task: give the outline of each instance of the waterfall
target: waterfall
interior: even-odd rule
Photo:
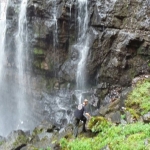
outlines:
[[[5,57],[5,42],[6,28],[6,18],[7,6],[8,2],[7,0],[5,1],[0,1],[0,34],[1,32],[0,37],[0,52],[1,50],[0,55],[0,80],[2,80],[2,75],[4,64],[6,60],[4,59]]]
[[[52,21],[51,19],[53,26],[53,41],[54,55],[55,59],[54,60],[54,67],[56,70],[57,66],[57,61],[59,61],[57,58],[57,50],[56,52],[58,41],[58,32],[57,34],[58,30],[57,17],[57,7],[56,6],[57,2],[58,1],[54,0],[52,2],[53,7],[52,14]],[[56,77],[56,72],[57,72],[55,69],[55,75]]]
[[[5,84],[4,86],[4,80],[3,82],[5,75],[4,69],[5,69],[4,65],[6,65],[6,60],[7,62],[5,54],[5,46],[6,30],[6,16],[7,10],[8,0],[4,0],[6,1],[0,1],[0,34],[1,32],[0,37],[0,92],[2,92],[4,88]],[[3,97],[0,93],[0,104],[1,102],[0,109],[0,135],[4,135],[4,133],[7,128],[6,123],[5,125],[5,120],[6,120],[4,116],[5,114],[8,115],[5,112],[5,107],[3,105]]]
[[[17,107],[18,115],[17,122],[18,120],[17,128],[20,129],[18,128],[24,129],[26,125],[27,127],[28,121],[26,116],[28,115],[28,107],[26,95],[26,91],[28,84],[27,76],[26,71],[26,65],[28,56],[27,56],[28,54],[27,49],[28,51],[27,33],[27,22],[26,15],[27,1],[29,0],[22,0],[21,4],[20,5],[20,9],[18,19],[18,30],[16,34],[15,40],[16,44],[16,65],[18,73],[17,75],[18,81],[18,88],[19,88],[18,92],[16,92]],[[26,124],[24,124],[24,119],[26,122]]]
[[[77,16],[78,24],[78,33],[77,42],[74,46],[74,49],[78,51],[79,55],[77,67],[76,80],[77,87],[75,93],[76,97],[78,98],[78,102],[79,104],[82,103],[83,97],[83,93],[85,92],[86,88],[86,63],[89,47],[88,45],[89,41],[89,35],[87,34],[88,28],[88,24],[89,20],[88,15],[88,0],[78,0],[78,18]]]
[[[24,44],[27,44],[27,31],[26,26],[27,22],[26,18],[26,14],[27,0],[22,0],[19,14],[18,27],[18,29],[15,40],[16,40],[16,58],[17,56],[16,61],[16,65],[18,70],[19,80],[20,84],[23,80],[24,71],[25,67],[25,63],[24,58],[25,60],[25,53],[26,55],[25,51],[26,49],[24,48],[28,46]]]
[[[88,24],[88,15],[87,4],[87,0],[78,0],[78,8],[79,6],[78,11],[78,36],[77,45],[76,43],[75,48],[78,50],[79,54],[79,62],[77,66],[77,76],[76,74],[77,89],[79,89],[84,90],[86,85],[86,61],[88,53],[89,48],[88,45],[88,38],[87,34]]]
[[[54,0],[53,3],[54,9],[53,10],[53,14],[54,28],[54,33],[53,31],[54,40],[53,45],[55,49],[56,47],[58,42],[58,38],[57,35],[58,35],[57,31],[58,27],[57,22],[57,11],[56,4],[56,0]]]
[[[28,38],[27,23],[26,12],[27,4],[28,0],[21,0],[20,4],[15,6],[18,13],[18,20],[15,20],[16,26],[16,32],[11,33],[9,29],[9,21],[7,22],[8,28],[6,24],[6,18],[7,6],[8,10],[11,2],[7,0],[2,0],[4,1],[0,1],[0,30],[2,34],[0,34],[1,41],[0,42],[0,50],[1,48],[0,55],[0,104],[1,102],[0,109],[0,135],[7,136],[11,131],[19,129],[26,130],[31,130],[40,122],[42,117],[39,113],[39,110],[37,111],[34,109],[43,107],[36,101],[36,106],[33,106],[32,102],[33,99],[30,87],[31,87],[29,80],[31,76],[30,73],[30,68],[28,50]]]

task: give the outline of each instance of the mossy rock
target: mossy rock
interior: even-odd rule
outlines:
[[[39,60],[35,60],[33,64],[36,68],[41,68],[41,61]]]
[[[28,141],[28,139],[26,135],[21,135],[19,136],[18,136],[14,143],[13,142],[14,147],[18,147],[19,145],[26,144]]]
[[[39,48],[34,48],[33,52],[35,56],[36,55],[44,55],[45,53],[43,49]]]
[[[47,80],[46,86],[47,90],[53,90],[54,88],[55,83],[58,82],[56,78],[50,78],[52,79]]]

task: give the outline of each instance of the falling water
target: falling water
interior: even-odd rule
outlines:
[[[8,1],[6,0],[4,1],[0,1],[0,34],[1,32],[0,37],[0,91],[2,91],[4,87],[3,81],[4,73],[4,64],[6,64],[5,53],[5,43],[6,27],[6,17],[7,7]],[[1,94],[0,97],[1,95],[0,102],[1,103],[0,110],[0,134],[3,135],[6,128],[6,124],[4,122],[5,120],[4,115],[6,114],[3,106],[3,98]]]
[[[86,79],[86,75],[85,71],[87,55],[88,55],[88,51],[89,49],[87,44],[88,40],[88,36],[86,36],[87,31],[88,27],[88,15],[87,4],[87,0],[78,0],[78,8],[79,6],[78,11],[78,36],[77,45],[76,43],[75,47],[78,51],[80,56],[79,57],[79,62],[77,68],[76,83],[77,81],[77,89],[85,89]]]
[[[6,60],[4,60],[5,56],[5,50],[4,52],[5,48],[5,40],[6,26],[6,14],[8,1],[6,0],[4,1],[0,1],[0,34],[1,32],[0,37],[0,52],[1,50],[0,57],[0,80],[2,80],[2,75],[4,64]]]
[[[57,12],[56,1],[57,0],[53,1],[54,9],[53,10],[53,14],[54,28],[54,33],[53,31],[54,38],[54,42],[53,45],[55,49],[58,42],[58,39],[57,34],[58,36],[57,30],[58,32],[57,18]]]
[[[15,38],[16,44],[16,65],[18,72],[17,76],[19,84],[19,90],[20,91],[16,92],[17,101],[18,119],[18,123],[17,128],[23,128],[24,124],[25,116],[28,110],[28,106],[26,100],[26,96],[25,92],[27,84],[25,69],[26,62],[25,62],[27,58],[27,23],[26,15],[27,1],[29,0],[22,0],[21,4],[20,5],[20,9],[18,21],[18,30]]]
[[[59,57],[57,55],[56,48],[57,50],[58,38],[58,32],[57,34],[58,30],[57,17],[57,9],[56,5],[57,7],[56,3],[57,5],[57,0],[52,0],[53,9],[52,10],[52,21],[51,19],[53,26],[53,41],[54,55],[54,59],[55,57],[54,62],[54,68],[56,69],[57,67],[57,61],[60,61],[56,58]],[[56,70],[55,71],[55,77],[56,75]]]
[[[12,37],[8,36],[10,32],[5,32],[7,31],[6,20],[7,2],[9,4],[7,0],[2,0],[4,1],[0,1],[0,31],[4,34],[0,34],[0,39],[1,37],[0,44],[0,99],[0,135],[5,136],[7,136],[11,131],[19,129],[26,130],[32,130],[35,126],[36,124],[40,122],[39,115],[30,107],[34,107],[32,105],[31,99],[32,101],[32,94],[31,96],[29,92],[30,90],[30,86],[29,82],[30,74],[28,55],[28,43],[27,39],[28,35],[27,28],[26,9],[28,0],[23,0],[21,1],[19,6],[17,6],[17,10],[21,10],[18,13],[18,24],[17,29],[15,36],[16,37]],[[7,41],[11,41],[15,42],[15,45],[11,45],[11,47]],[[5,34],[7,35],[5,40]],[[34,106],[38,108],[40,107],[38,106]],[[7,23],[8,23],[9,26],[9,20]],[[9,27],[8,30],[9,31]]]
[[[19,77],[19,82],[22,82],[23,81],[24,69],[25,65],[24,62],[25,64],[24,60],[25,58],[24,54],[26,54],[25,51],[25,46],[28,46],[24,44],[27,44],[27,33],[26,26],[27,22],[26,18],[26,14],[27,0],[22,0],[20,10],[18,24],[18,29],[17,34],[15,40],[16,40],[17,56],[16,61],[16,65],[18,69]]]
[[[70,16],[71,18],[71,14],[72,8],[73,0],[71,0],[69,5],[70,11]]]

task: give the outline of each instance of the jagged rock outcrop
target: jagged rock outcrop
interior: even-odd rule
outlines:
[[[52,123],[48,122],[43,122],[32,131],[31,133],[28,131],[25,132],[21,130],[17,130],[10,133],[7,138],[4,139],[4,138],[0,140],[1,141],[0,148],[2,150],[10,149],[13,150],[29,150],[40,149],[42,148],[46,149],[50,148],[56,150],[60,147],[59,144],[60,139],[63,137],[68,136],[72,134],[72,126],[70,125],[66,126],[66,128],[61,130],[57,129]]]
[[[150,28],[148,15],[150,13],[148,9],[149,3],[146,1],[126,1],[120,2],[119,0],[113,1],[104,0],[102,1],[93,1],[89,2],[89,16],[90,20],[89,24],[89,28],[92,27],[93,33],[89,30],[88,32],[93,40],[89,46],[90,50],[87,62],[87,68],[89,84],[94,84],[97,80],[97,84],[104,83],[111,85],[117,84],[123,86],[127,86],[131,85],[132,78],[141,74],[145,74],[149,73],[149,32]],[[61,1],[57,2],[45,1],[41,2],[33,1],[29,1],[28,12],[29,24],[31,33],[30,33],[32,41],[31,43],[32,47],[32,51],[35,57],[33,63],[34,68],[45,70],[48,72],[49,77],[53,77],[55,72],[57,76],[69,82],[74,82],[77,64],[78,53],[71,46],[76,42],[77,26],[77,11],[78,7],[77,2],[68,1]],[[52,15],[56,15],[57,25]],[[55,11],[56,8],[57,14]]]
[[[133,77],[143,74],[148,74],[150,70],[149,63],[149,58],[150,52],[149,48],[150,42],[149,36],[150,28],[149,11],[148,6],[150,5],[148,1],[132,0],[122,2],[118,0],[106,0],[98,1],[93,0],[89,2],[89,28],[87,36],[90,36],[89,48],[90,47],[87,63],[88,83],[92,85],[104,83],[107,84],[107,89],[111,85],[130,86]],[[54,78],[61,78],[62,81],[74,83],[75,81],[77,62],[79,56],[77,51],[71,46],[76,43],[77,33],[77,23],[78,5],[77,1],[73,1],[69,0],[65,1],[60,0],[58,1],[50,1],[46,0],[42,1],[34,0],[36,1],[30,0],[28,3],[27,13],[28,23],[28,36],[30,43],[31,56],[33,56],[32,65],[35,73],[46,75],[55,85]],[[8,15],[10,26],[8,33],[11,33],[15,31],[17,22],[17,12],[18,2],[11,2],[8,11]],[[13,49],[13,40],[10,38],[9,40]]]

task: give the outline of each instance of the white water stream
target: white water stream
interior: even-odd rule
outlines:
[[[16,58],[17,56],[16,60],[16,64],[18,69],[19,77],[19,82],[21,83],[23,80],[25,65],[24,58],[25,60],[25,53],[26,55],[25,50],[26,50],[25,47],[27,47],[27,32],[26,25],[27,23],[26,14],[27,0],[22,0],[20,7],[19,17],[18,24],[18,29],[15,40],[16,40],[16,47],[17,49]]]
[[[79,55],[79,58],[77,66],[76,80],[77,88],[76,92],[75,92],[78,99],[78,102],[79,104],[82,103],[83,98],[82,94],[86,89],[86,63],[89,49],[88,45],[89,39],[89,37],[87,33],[88,27],[89,18],[88,11],[88,0],[78,0],[78,33],[77,43],[74,46],[74,48],[78,51]]]
[[[8,0],[4,0],[6,1],[0,1],[0,90],[1,92],[4,86],[3,84],[4,70],[4,64],[6,64],[5,49],[5,44],[6,28],[6,16],[7,10]],[[4,116],[5,114],[4,107],[3,109],[2,102],[3,100],[1,96],[0,100],[1,104],[0,109],[0,135],[3,135],[6,129],[6,126],[4,122],[5,120]]]
[[[26,12],[27,4],[28,0],[22,0],[21,4],[20,5],[20,9],[18,21],[18,31],[17,31],[15,39],[16,43],[16,65],[18,73],[17,76],[19,84],[19,92],[16,92],[17,102],[18,120],[17,128],[19,129],[19,128],[23,129],[24,127],[24,121],[22,120],[26,120],[27,123],[28,121],[26,117],[25,117],[28,113],[28,106],[26,98],[26,92],[27,84],[29,83],[26,83],[27,81],[25,69],[26,65],[26,61],[28,57],[27,54],[28,43],[27,40],[27,23]]]
[[[6,17],[7,7],[8,1],[6,0],[2,0],[4,1],[0,1],[0,72],[3,72],[3,68],[6,60],[5,59],[5,43],[6,27]],[[2,80],[2,75],[4,74],[0,73],[0,80]]]
[[[26,69],[26,64],[28,56],[28,43],[27,39],[28,35],[27,26],[26,9],[28,0],[22,0],[20,4],[18,15],[18,24],[15,39],[14,38],[16,48],[14,51],[15,58],[14,67],[9,69],[16,69],[14,74],[16,78],[13,82],[14,77],[12,74],[9,81],[5,83],[0,85],[2,89],[0,92],[3,97],[0,102],[2,102],[3,106],[0,106],[0,118],[1,116],[0,125],[0,135],[6,135],[11,131],[17,129],[21,129],[25,130],[31,128],[29,127],[32,118],[29,119],[30,111],[31,108],[28,105],[26,93],[27,84]],[[78,38],[77,42],[74,46],[78,51],[80,56],[79,61],[77,68],[77,74],[76,79],[77,85],[77,89],[81,94],[79,94],[80,103],[81,103],[82,95],[82,91],[84,91],[86,87],[86,61],[88,53],[89,48],[88,43],[89,38],[87,34],[88,26],[88,19],[87,0],[78,0]],[[6,57],[5,54],[5,43],[6,23],[6,19],[7,1],[3,1],[1,4],[0,14],[1,18],[0,23],[0,30],[2,34],[0,35],[2,40],[0,42],[1,53],[0,54],[0,81],[2,80],[3,70],[6,71],[4,67]],[[54,103],[54,108],[51,109],[49,113],[54,112],[55,119],[58,124],[62,122],[61,118],[64,117],[66,118],[67,122],[69,122],[69,112],[67,112],[67,107],[66,107],[69,102],[70,98],[63,99],[64,94],[63,92],[63,96],[59,95]],[[57,34],[57,15],[56,0],[52,1],[54,6],[53,9],[53,14],[51,20],[54,27],[53,35],[54,37],[53,46],[56,47],[58,41]],[[7,94],[8,90],[13,91]],[[58,110],[57,114],[53,111]],[[3,91],[3,87],[6,86]],[[14,83],[17,81],[19,83]],[[56,63],[58,62],[54,62],[54,64]]]
[[[79,62],[77,68],[77,73],[76,77],[77,89],[81,89],[81,90],[85,89],[86,83],[86,62],[88,51],[89,50],[87,41],[88,37],[87,35],[88,23],[88,19],[87,0],[78,0],[78,37],[77,44],[75,44],[75,48],[78,50],[79,54]]]

